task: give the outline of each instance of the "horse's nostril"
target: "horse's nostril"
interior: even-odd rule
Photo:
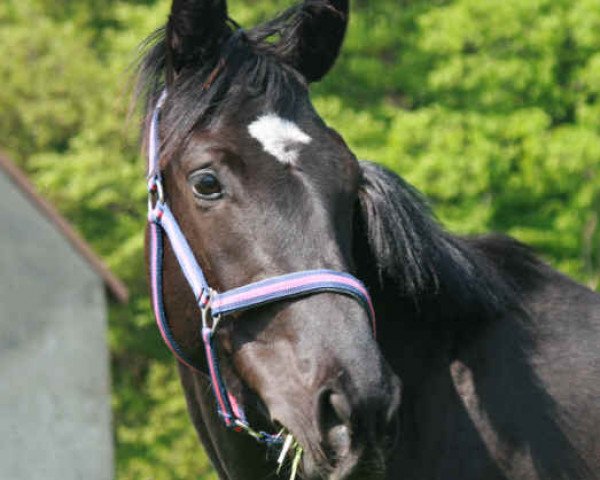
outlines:
[[[332,392],[329,396],[329,401],[333,410],[341,421],[346,424],[350,422],[351,414],[351,408],[350,404],[345,396],[339,393]]]
[[[339,458],[343,457],[349,453],[351,448],[351,431],[350,427],[351,411],[351,407],[346,397],[341,393],[333,391],[329,389],[325,389],[320,393],[318,417],[324,446],[334,458]]]
[[[323,430],[327,430],[341,424],[349,424],[351,415],[351,407],[346,397],[341,393],[328,389],[324,389],[319,393],[318,412],[318,417],[320,425]]]

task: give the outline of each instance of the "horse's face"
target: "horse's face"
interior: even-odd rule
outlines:
[[[237,86],[235,75],[227,81],[227,62],[222,77],[225,93],[222,102],[228,105],[200,128],[194,128],[165,166],[166,196],[212,287],[225,290],[281,274],[314,269],[328,269],[353,272],[352,254],[353,220],[360,179],[359,164],[338,134],[326,127],[311,106],[304,82],[281,65],[286,84],[278,101],[273,101],[272,91],[259,89],[250,94],[247,86]],[[347,296],[330,293],[322,293],[291,301],[283,301],[223,319],[217,334],[227,384],[246,403],[251,415],[253,405],[259,404],[268,418],[289,430],[305,449],[304,470],[308,478],[376,477],[383,471],[386,442],[390,442],[399,398],[399,383],[383,359],[376,344],[368,317],[360,304]],[[193,357],[201,351],[198,335],[198,314],[192,298],[182,293],[187,287],[175,261],[167,256],[165,267],[166,302],[175,335]],[[173,69],[172,97],[164,107],[164,134],[167,138],[186,109],[177,92],[191,82],[183,67]],[[186,56],[176,47],[185,43],[185,31],[176,31],[177,15],[189,15],[189,11],[174,4],[168,39],[174,66]],[[215,52],[217,71],[219,62],[245,61],[243,57]],[[263,67],[274,68],[272,57]],[[215,80],[209,88],[219,88],[219,79]],[[195,20],[186,16],[183,26]],[[226,48],[238,48],[230,40]],[[336,12],[332,21],[342,21]],[[323,68],[328,69],[335,56]],[[304,78],[314,79],[314,72]]]
[[[212,284],[223,290],[286,273],[321,268],[352,272],[351,246],[353,215],[359,176],[358,163],[336,134],[325,127],[311,110],[301,111],[296,118],[283,118],[275,112],[261,112],[251,107],[213,129],[196,133],[183,153],[166,171],[169,198],[185,232]],[[308,449],[307,459],[320,464],[333,457],[345,461],[357,458],[366,446],[377,448],[385,435],[398,401],[397,387],[377,348],[367,314],[359,303],[346,296],[322,293],[297,300],[278,303],[225,319],[220,325],[217,338],[223,354],[229,358],[236,376],[263,400],[272,419],[288,428]]]

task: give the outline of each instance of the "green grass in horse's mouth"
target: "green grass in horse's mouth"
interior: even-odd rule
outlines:
[[[290,480],[295,480],[303,453],[303,449],[291,433],[287,433],[287,436],[285,430],[281,430],[280,435],[285,435],[285,440],[278,458],[277,463],[278,463],[277,474],[281,472],[282,467],[286,463],[286,459],[291,458]]]

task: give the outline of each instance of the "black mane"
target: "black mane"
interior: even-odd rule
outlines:
[[[307,91],[307,84],[301,74],[280,60],[294,47],[297,40],[297,31],[306,12],[301,5],[296,5],[274,19],[249,30],[241,29],[232,19],[227,23],[228,32],[220,47],[216,56],[198,56],[193,63],[175,74],[169,62],[166,40],[166,27],[160,28],[142,44],[143,54],[139,62],[136,98],[144,104],[145,119],[153,109],[160,94],[166,86],[169,91],[169,100],[164,109],[164,158],[171,158],[185,143],[194,129],[208,126],[225,111],[235,111],[240,104],[248,99],[260,97],[265,109],[273,109],[284,115],[293,113],[305,96],[297,93]],[[327,2],[319,0],[311,3],[322,8],[327,8]]]
[[[453,235],[443,230],[435,220],[426,202],[416,190],[395,174],[375,164],[362,161],[363,180],[360,193],[355,251],[359,271],[372,289],[384,290],[388,294],[393,291],[398,297],[410,299],[419,310],[434,304],[455,305],[455,310],[467,314],[499,315],[508,310],[520,309],[520,300],[527,286],[533,286],[543,276],[544,264],[538,260],[529,248],[508,237],[499,234],[468,238]],[[511,266],[504,271],[502,264]]]

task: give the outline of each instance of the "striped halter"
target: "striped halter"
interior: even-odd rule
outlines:
[[[222,317],[226,315],[285,299],[296,298],[322,292],[332,292],[353,297],[365,308],[375,331],[375,314],[369,294],[363,284],[350,274],[331,270],[309,270],[278,276],[219,293],[210,288],[202,271],[172,212],[164,199],[161,174],[159,165],[160,149],[159,128],[160,112],[167,96],[166,89],[160,97],[151,117],[148,150],[148,214],[150,234],[150,271],[152,304],[158,327],[165,343],[180,362],[193,370],[203,372],[202,368],[189,358],[174,338],[167,321],[164,308],[162,286],[163,236],[168,239],[183,273],[194,294],[201,313],[201,330],[212,389],[216,398],[218,412],[227,427],[240,431],[244,431],[263,444],[279,444],[283,442],[282,436],[254,430],[249,426],[242,408],[226,387],[220,373],[214,335]]]

